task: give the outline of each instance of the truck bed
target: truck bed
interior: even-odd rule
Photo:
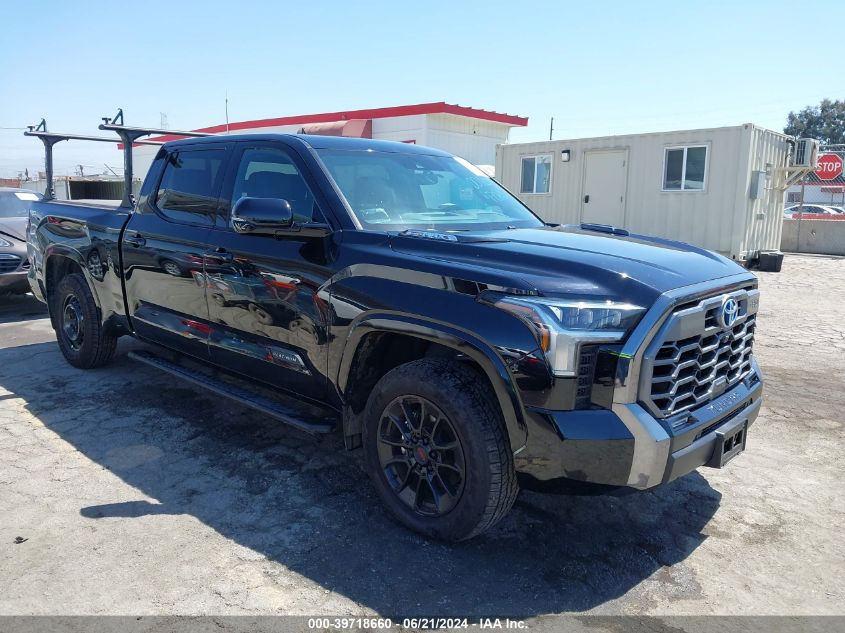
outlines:
[[[129,215],[129,208],[120,207],[120,201],[105,200],[85,201],[52,201],[34,202],[30,214],[30,223],[28,231],[30,266],[29,281],[34,293],[40,300],[45,300],[51,277],[58,267],[70,267],[78,269],[88,280],[105,320],[117,315],[121,318],[125,316],[120,267],[121,258],[119,246],[120,236]]]

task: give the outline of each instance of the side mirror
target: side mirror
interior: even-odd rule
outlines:
[[[291,207],[287,200],[274,198],[261,198],[245,197],[238,200],[233,207],[231,215],[231,223],[234,230],[240,234],[274,235],[276,231],[290,228],[293,223],[293,215]]]

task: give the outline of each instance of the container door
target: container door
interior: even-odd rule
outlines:
[[[594,223],[623,227],[625,219],[625,201],[627,177],[627,150],[612,150],[608,151],[590,151],[585,153],[581,222]]]

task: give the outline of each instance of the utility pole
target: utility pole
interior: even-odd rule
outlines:
[[[227,136],[229,133],[229,125],[228,104],[228,93],[226,90],[225,97],[225,109],[226,131]]]
[[[554,121],[554,117],[551,117],[550,123],[549,140],[553,140]]]

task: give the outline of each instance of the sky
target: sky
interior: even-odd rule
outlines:
[[[812,38],[814,29],[794,19],[797,4],[777,0],[736,2],[661,2],[471,1],[366,2],[242,0],[238,2],[153,0],[51,2],[31,0],[5,6],[0,51],[0,177],[14,177],[26,167],[32,173],[44,167],[42,143],[22,136],[22,129],[45,116],[52,131],[97,134],[99,120],[123,107],[128,125],[159,126],[163,112],[171,129],[193,129],[225,122],[225,96],[229,95],[229,121],[441,101],[529,117],[529,126],[512,130],[511,143],[548,139],[550,118],[554,116],[554,138],[561,139],[753,123],[780,131],[788,113],[827,98],[845,98],[841,48]],[[121,155],[112,144],[63,142],[55,148],[56,175],[72,174],[76,165],[84,164],[86,173],[101,173],[107,164],[120,173]],[[845,1],[815,0],[813,24],[844,24]]]

